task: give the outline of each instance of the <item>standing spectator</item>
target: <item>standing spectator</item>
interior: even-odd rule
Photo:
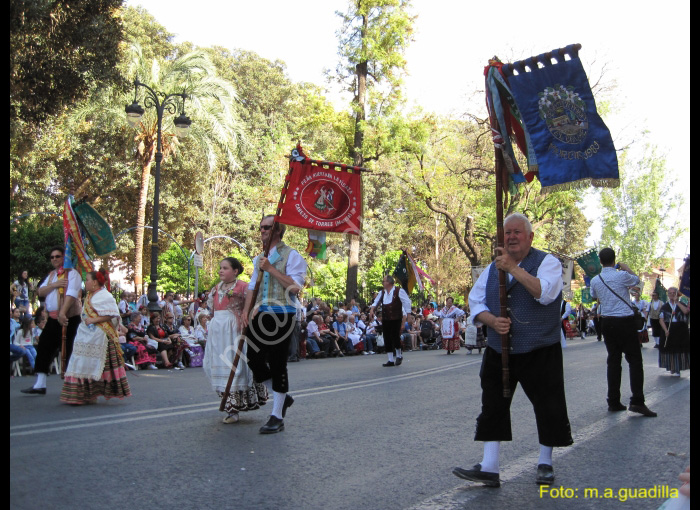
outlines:
[[[607,353],[608,410],[612,412],[624,411],[628,408],[622,404],[620,390],[622,371],[622,359],[623,353],[629,365],[629,376],[632,395],[630,401],[629,410],[651,418],[658,415],[645,405],[643,359],[633,312],[634,308],[629,299],[629,288],[639,285],[640,279],[625,263],[618,263],[619,271],[615,267],[615,252],[610,248],[604,248],[599,253],[599,258],[603,267],[600,274],[591,280],[591,296],[598,299],[602,311],[601,322]]]
[[[14,302],[16,307],[20,308],[22,319],[26,315],[30,315],[29,306],[29,298],[30,284],[28,278],[28,272],[25,270],[20,274],[18,278],[14,283],[17,293]]]

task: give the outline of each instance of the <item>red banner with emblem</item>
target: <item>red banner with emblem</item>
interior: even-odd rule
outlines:
[[[283,224],[319,231],[346,233],[359,235],[361,228],[362,196],[361,177],[358,169],[344,165],[329,163],[320,166],[308,160],[302,161],[290,161],[290,168],[276,221]]]

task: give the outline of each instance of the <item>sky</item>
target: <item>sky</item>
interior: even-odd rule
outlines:
[[[610,98],[615,108],[605,119],[617,148],[632,144],[633,150],[641,151],[646,142],[656,145],[666,156],[669,175],[689,204],[689,100],[690,6],[688,0],[668,0],[661,2],[618,0],[591,0],[581,3],[501,0],[495,3],[469,0],[412,0],[412,13],[416,15],[414,39],[407,49],[408,75],[405,80],[404,93],[409,103],[440,114],[462,115],[468,112],[485,118],[483,94],[483,67],[494,54],[507,63],[575,43],[583,45],[579,54],[592,84],[598,80],[604,68],[603,82],[617,85]],[[198,46],[218,46],[251,50],[268,59],[285,61],[290,79],[329,87],[328,95],[338,108],[347,108],[348,100],[324,80],[324,69],[334,69],[337,63],[337,31],[342,23],[335,12],[347,10],[347,0],[263,0],[242,2],[238,0],[127,0],[128,5],[142,5],[181,42],[189,41]],[[600,234],[597,197],[593,193],[585,203],[584,214],[595,223],[589,237],[595,241]],[[673,249],[676,256],[681,258],[689,247],[689,234]]]

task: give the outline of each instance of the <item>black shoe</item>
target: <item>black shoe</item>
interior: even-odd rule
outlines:
[[[495,473],[482,471],[480,464],[476,464],[473,468],[469,470],[457,467],[453,469],[452,473],[456,476],[462,479],[475,482],[481,482],[484,486],[497,488],[500,487],[499,473]]]
[[[46,393],[46,388],[38,388],[36,389],[32,387],[33,388],[22,389],[21,392],[27,394],[34,394],[45,395]]]
[[[262,427],[258,430],[262,434],[271,434],[283,431],[284,429],[284,425],[283,420],[271,415],[267,423]]]
[[[642,404],[643,405],[630,405],[629,407],[629,411],[641,414],[644,416],[649,417],[657,417],[657,413],[650,410],[646,405]]]
[[[543,464],[539,464],[537,468],[537,472],[536,483],[539,485],[550,485],[554,482],[554,478],[553,468],[551,465]]]
[[[391,367],[395,366],[395,363],[390,361],[389,361],[381,366],[386,367]]]
[[[619,403],[609,404],[608,411],[611,412],[618,412],[627,410],[627,407],[622,404],[618,402]]]
[[[286,415],[286,412],[289,407],[291,407],[294,402],[294,399],[288,393],[285,397],[285,399],[282,410],[282,415],[283,419]]]
[[[403,358],[401,357],[397,357],[396,360],[395,364],[396,366],[400,366],[402,364]]]

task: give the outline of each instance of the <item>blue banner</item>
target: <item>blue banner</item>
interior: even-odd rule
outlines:
[[[618,162],[610,133],[597,112],[596,105],[584,70],[576,51],[568,46],[565,51],[571,57],[567,61],[559,50],[511,64],[505,64],[502,68],[536,156],[540,182],[544,188],[557,189],[569,188],[573,184],[601,186],[616,186],[619,181]]]

